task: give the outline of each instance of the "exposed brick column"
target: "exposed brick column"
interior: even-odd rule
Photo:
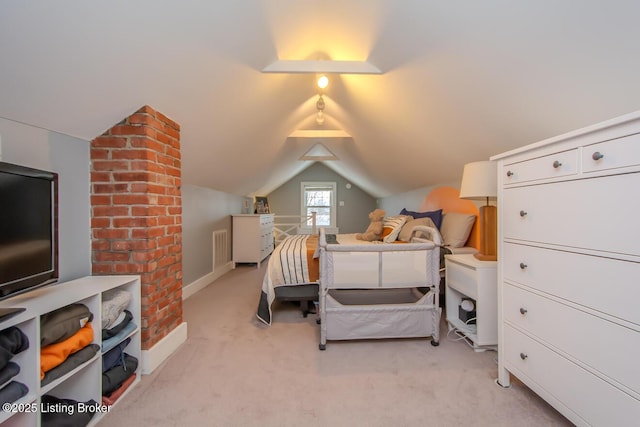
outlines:
[[[180,128],[178,124],[148,106],[144,106],[136,112],[91,141],[92,269],[94,275],[123,274],[141,275],[142,313],[142,349],[148,349],[182,323],[182,222]]]

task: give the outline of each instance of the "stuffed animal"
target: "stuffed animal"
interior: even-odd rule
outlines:
[[[375,209],[374,211],[370,212],[368,216],[370,220],[370,224],[364,233],[357,233],[355,237],[360,240],[369,241],[374,241],[381,240],[382,233],[383,229],[383,220],[385,216],[386,212],[381,209]]]

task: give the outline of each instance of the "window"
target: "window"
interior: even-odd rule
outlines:
[[[316,212],[316,225],[326,227],[336,227],[336,182],[301,182],[301,216],[310,216],[312,212]],[[313,222],[309,219],[306,225],[310,228]]]

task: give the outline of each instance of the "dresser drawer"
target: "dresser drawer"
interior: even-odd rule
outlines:
[[[522,284],[538,290],[633,323],[640,327],[640,310],[628,301],[640,301],[640,284],[637,280],[640,276],[640,263],[604,258],[511,243],[505,243],[503,247],[503,277],[505,281]]]
[[[596,370],[622,384],[625,383],[640,396],[640,371],[637,367],[637,344],[640,340],[640,333],[592,315],[511,285],[505,285],[503,289],[503,305],[504,320],[524,330]]]
[[[637,166],[640,165],[640,134],[637,134],[583,147],[582,156],[583,172],[594,172],[612,169]]]
[[[597,377],[543,345],[508,325],[505,325],[503,347],[505,367],[546,399],[551,399],[560,404],[560,410],[576,424],[588,424],[600,426],[625,426],[636,425],[640,415],[640,402],[607,382]],[[593,337],[594,351],[599,349],[598,337]],[[602,349],[602,351],[617,351],[617,349]]]
[[[640,187],[640,173],[601,177],[504,189],[502,200],[503,238],[560,245],[628,255],[640,256],[640,229],[637,225],[640,208],[640,198],[630,194],[628,190]]]
[[[262,215],[260,218],[260,226],[263,228],[272,228],[274,223],[274,216],[272,215]]]
[[[573,150],[565,151],[516,163],[508,164],[504,165],[502,169],[505,184],[518,183],[578,174],[578,149]]]

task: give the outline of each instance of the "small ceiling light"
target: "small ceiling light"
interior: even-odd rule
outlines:
[[[324,89],[328,86],[329,82],[328,76],[322,75],[318,78],[317,83],[317,85],[320,90]]]
[[[316,117],[316,123],[321,126],[324,122],[324,114],[323,112],[325,107],[325,103],[323,99],[322,94],[319,94],[319,97],[316,103],[317,114]]]

